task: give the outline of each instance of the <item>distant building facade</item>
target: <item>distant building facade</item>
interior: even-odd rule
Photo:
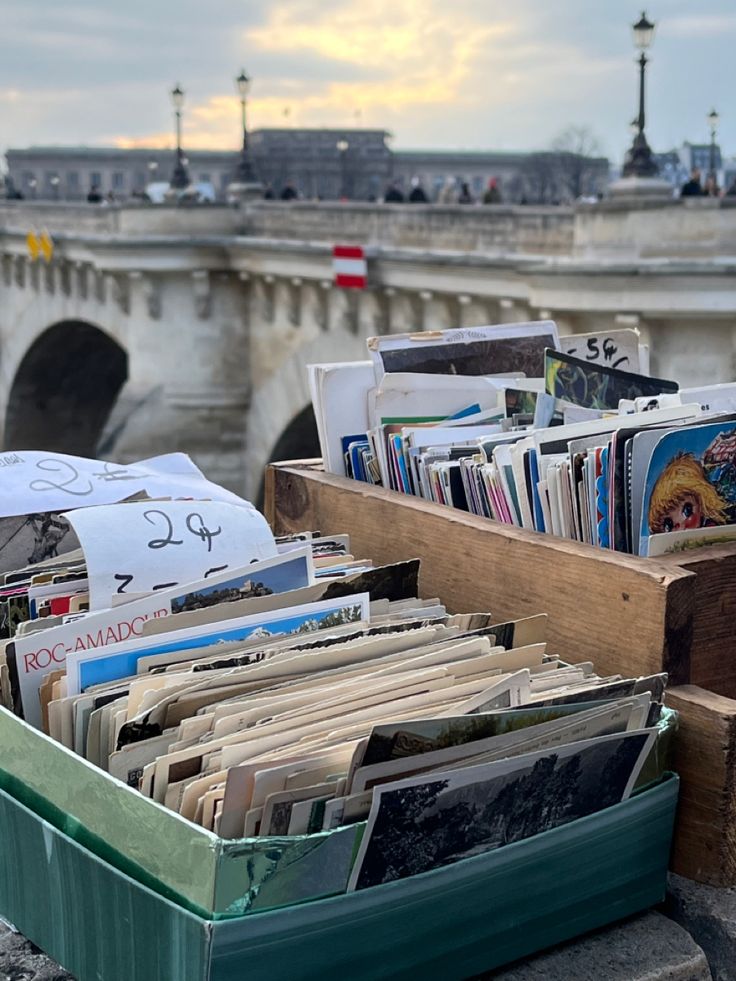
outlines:
[[[554,203],[603,192],[608,180],[609,166],[606,158],[582,158],[572,154],[476,151],[432,150],[393,151],[388,144],[390,135],[386,130],[276,128],[253,130],[249,135],[253,162],[259,179],[278,195],[288,181],[292,181],[303,198],[334,200],[340,197],[367,201],[380,199],[393,181],[407,192],[414,177],[419,179],[431,201],[450,177],[459,185],[466,181],[474,198],[480,198],[490,178],[496,178],[505,202]],[[83,201],[94,186],[101,194],[123,201],[142,196],[148,184],[169,180],[174,166],[174,150],[164,150],[50,146],[7,150],[7,168],[15,188],[27,199],[71,201]],[[188,169],[193,182],[212,185],[218,199],[225,200],[228,186],[234,180],[239,154],[235,151],[185,149]]]
[[[694,144],[686,141],[680,147],[661,153],[655,153],[654,157],[659,169],[659,176],[670,182],[675,189],[681,187],[688,179],[693,168],[701,170],[701,181],[704,182],[710,171],[711,144]],[[736,174],[736,163],[723,158],[720,146],[715,144],[713,156],[717,181],[721,187],[728,187]]]

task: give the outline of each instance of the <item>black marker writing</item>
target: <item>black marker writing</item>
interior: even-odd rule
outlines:
[[[221,566],[208,569],[204,574],[203,578],[208,578],[209,576],[225,570],[229,567],[227,564]]]
[[[202,540],[202,542],[207,542],[207,549],[209,553],[212,548],[212,538],[220,534],[222,530],[220,526],[215,530],[211,530],[206,527],[200,514],[196,513],[191,513],[186,520],[186,526],[191,533]],[[193,523],[195,519],[199,522],[199,527],[195,528]]]
[[[30,482],[29,489],[36,492],[41,492],[51,490],[60,490],[74,496],[86,496],[92,493],[93,488],[92,484],[88,479],[86,489],[73,489],[72,485],[79,479],[79,473],[75,467],[66,461],[50,458],[38,462],[35,467],[42,472],[58,475],[59,481],[43,479],[37,479]]]
[[[173,524],[170,518],[165,512],[155,509],[144,511],[144,517],[150,524],[155,524],[157,520],[154,516],[161,516],[167,529],[166,537],[151,539],[148,543],[148,547],[152,549],[159,549],[169,545],[179,545],[183,544],[183,540],[178,540],[173,538]]]
[[[114,574],[114,579],[119,581],[120,583],[115,593],[122,594],[125,592],[125,588],[131,583],[134,577],[133,575],[121,574]]]

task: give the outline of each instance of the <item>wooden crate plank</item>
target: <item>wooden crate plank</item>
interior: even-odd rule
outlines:
[[[353,554],[383,563],[416,556],[422,560],[421,587],[424,596],[440,596],[451,611],[490,610],[499,620],[545,612],[549,615],[550,649],[573,661],[592,659],[601,672],[635,675],[667,670],[675,683],[688,682],[692,621],[693,574],[676,566],[593,549],[579,543],[519,529],[388,490],[324,473],[315,462],[273,465],[267,479],[267,513],[277,533],[317,528],[327,534],[349,531]]]
[[[676,554],[664,557],[670,566],[675,565],[696,575],[692,614],[693,629],[690,683],[731,698],[736,697],[736,643],[734,639],[734,624],[736,616],[736,547],[728,545],[704,548],[698,551]]]
[[[680,797],[671,868],[677,873],[704,883],[717,886],[735,886],[736,879],[736,701],[707,691],[699,687],[689,685],[670,689],[666,695],[667,705],[680,713],[680,726],[675,743],[675,768],[681,778]]]

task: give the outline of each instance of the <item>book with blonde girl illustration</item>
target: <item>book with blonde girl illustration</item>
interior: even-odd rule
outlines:
[[[654,449],[648,467],[643,504],[639,554],[647,554],[647,540],[651,535],[736,524],[736,430],[733,424],[720,422],[684,428],[665,434]]]

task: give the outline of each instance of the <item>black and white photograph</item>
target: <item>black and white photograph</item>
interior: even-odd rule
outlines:
[[[507,373],[515,376],[538,377],[544,368],[544,352],[552,340],[552,334],[533,337],[499,338],[488,338],[456,343],[443,343],[437,346],[417,345],[382,352],[384,369],[387,373],[404,372],[415,372],[427,374],[488,375]]]
[[[350,879],[349,890],[362,889],[419,874],[547,831],[615,804],[629,796],[654,738],[653,731],[639,730],[624,734],[602,737],[558,749],[438,774],[408,779],[374,791],[373,803],[361,845]]]
[[[558,345],[558,331],[555,322],[543,320],[533,322],[479,326],[470,328],[458,328],[422,333],[401,334],[368,338],[368,349],[378,381],[387,373],[417,373],[435,375],[485,376],[506,374],[512,377],[540,377],[543,372],[545,347],[556,349]]]

